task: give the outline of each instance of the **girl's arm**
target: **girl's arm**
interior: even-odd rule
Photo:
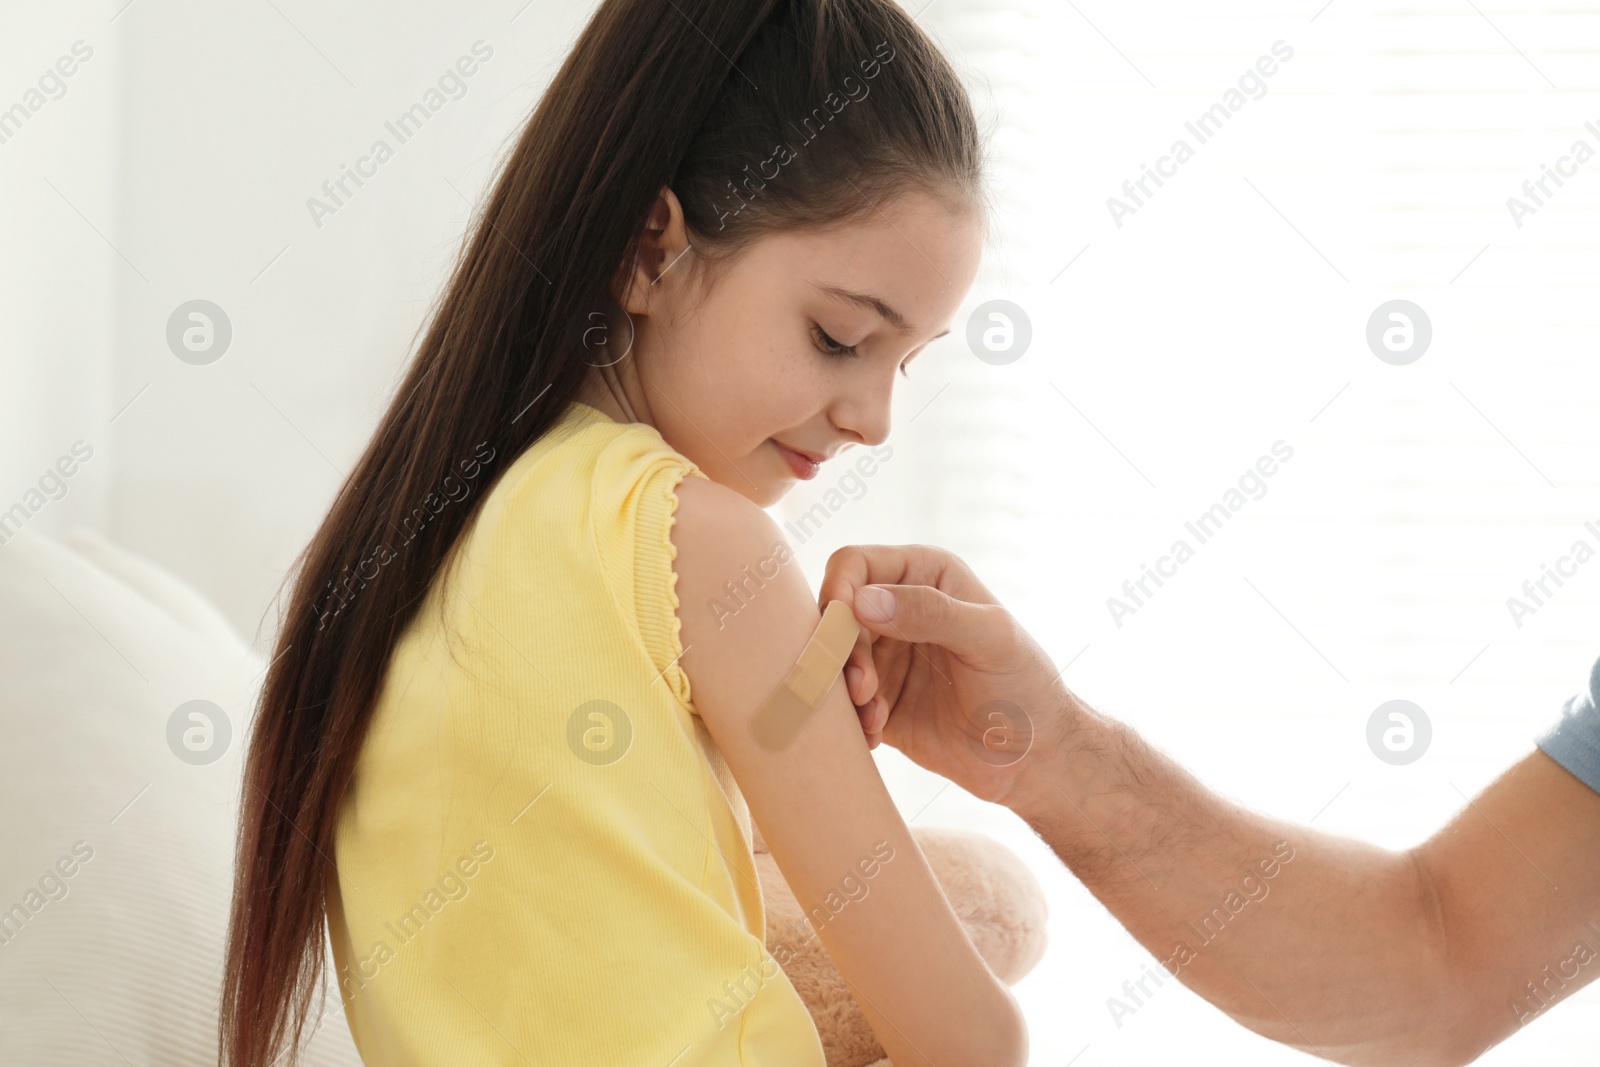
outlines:
[[[788,746],[773,752],[756,741],[751,721],[792,667],[821,620],[816,601],[775,522],[757,505],[723,485],[689,476],[679,484],[673,535],[683,667],[690,680],[691,700],[728,763],[777,864],[802,908],[815,917],[821,939],[895,1067],[1013,1067],[1027,1062],[1026,1024],[1008,989],[987,967],[968,937],[885,788],[840,677]]]

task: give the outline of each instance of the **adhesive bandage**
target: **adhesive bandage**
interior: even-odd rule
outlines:
[[[843,668],[859,634],[860,626],[847,602],[833,599],[826,607],[820,623],[793,667],[752,720],[751,729],[758,743],[768,750],[781,750],[788,745],[819,706]]]

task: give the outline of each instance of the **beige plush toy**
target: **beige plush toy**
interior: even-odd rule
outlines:
[[[1014,853],[994,840],[975,833],[944,829],[913,829],[913,835],[970,939],[994,973],[1011,986],[1033,969],[1046,950],[1047,905],[1038,882]],[[765,904],[768,952],[784,963],[784,971],[814,1017],[829,1067],[893,1067],[821,942],[809,926],[756,826],[752,828],[752,844]]]

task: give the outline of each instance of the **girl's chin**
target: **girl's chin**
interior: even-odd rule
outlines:
[[[758,506],[764,508],[770,507],[787,495],[794,485],[793,481],[778,480],[754,485],[742,478],[736,478],[730,482],[713,477],[713,480],[745,497]]]

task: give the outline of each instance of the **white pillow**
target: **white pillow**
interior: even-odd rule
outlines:
[[[0,899],[0,1064],[154,1066],[216,1064],[216,1028],[243,748],[264,667],[204,596],[166,571],[82,528],[57,541],[25,527],[0,548]],[[327,1010],[303,1060],[307,1067],[356,1067],[360,1064],[331,981]],[[179,706],[199,699],[216,705],[231,735],[223,749],[219,716],[206,749],[205,719],[181,718],[169,745],[169,726]]]

